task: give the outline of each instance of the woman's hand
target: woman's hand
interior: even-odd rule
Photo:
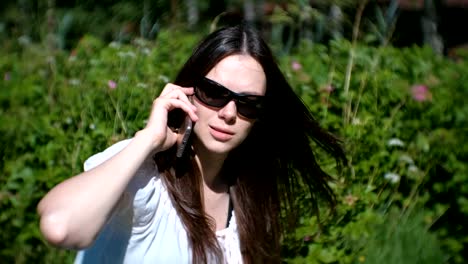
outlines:
[[[151,113],[146,126],[141,132],[143,132],[151,139],[152,149],[158,152],[166,150],[175,144],[178,134],[170,129],[168,126],[168,113],[172,110],[179,108],[189,115],[193,122],[197,121],[198,117],[196,113],[196,108],[190,101],[188,97],[194,94],[193,88],[186,88],[169,83],[164,87],[159,97],[158,97],[153,101]]]
[[[104,225],[108,220],[127,186],[143,163],[147,159],[150,152],[164,150],[172,146],[176,141],[178,135],[167,127],[168,113],[172,110],[178,108],[187,113],[193,121],[197,120],[196,110],[188,98],[193,92],[193,88],[184,88],[171,84],[167,84],[158,98],[154,100],[151,113],[146,128],[138,132],[138,136],[134,137],[126,147],[94,168],[70,178],[54,187],[41,201],[38,206],[38,212],[41,218],[40,225],[41,231],[46,239],[54,245],[66,248],[84,248],[91,245]]]

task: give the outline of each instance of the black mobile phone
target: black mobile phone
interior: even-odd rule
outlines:
[[[178,130],[177,148],[176,155],[177,159],[182,157],[187,146],[187,144],[191,134],[193,126],[193,123],[189,116],[185,114],[184,120]]]

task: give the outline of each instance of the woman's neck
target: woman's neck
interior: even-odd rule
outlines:
[[[227,193],[228,186],[224,178],[222,177],[221,172],[223,165],[227,155],[223,155],[202,151],[198,151],[195,156],[195,160],[200,169],[201,177],[202,175],[203,183],[204,187],[216,193]]]
[[[213,231],[225,229],[228,219],[227,213],[229,206],[229,193],[228,195],[229,186],[224,178],[222,174],[222,168],[227,155],[228,154],[222,155],[207,151],[203,148],[195,148],[195,160],[198,166],[203,181],[202,194],[202,202],[205,213],[214,220],[215,225],[212,226]]]

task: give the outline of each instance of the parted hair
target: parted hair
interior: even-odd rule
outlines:
[[[280,248],[283,234],[295,226],[299,215],[296,194],[306,193],[314,212],[318,214],[319,201],[326,201],[332,210],[336,203],[334,194],[328,184],[333,178],[322,169],[317,162],[313,145],[321,148],[334,157],[339,167],[347,162],[340,140],[320,126],[301,99],[297,96],[281,71],[269,47],[262,38],[260,33],[245,23],[234,26],[222,28],[210,34],[202,40],[179,72],[174,83],[186,87],[192,87],[199,76],[204,76],[219,62],[228,56],[236,54],[246,54],[254,58],[262,67],[266,76],[266,96],[264,108],[261,115],[242,144],[229,153],[220,174],[228,182],[239,233],[241,251],[244,263],[281,263]],[[154,158],[173,204],[187,232],[189,243],[191,247],[193,263],[223,263],[223,254],[213,231],[214,221],[204,213],[201,175],[193,159],[194,153],[190,153],[182,159],[175,159],[175,146],[167,151],[156,154]]]

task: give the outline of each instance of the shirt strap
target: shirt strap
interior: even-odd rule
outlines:
[[[228,215],[227,219],[226,228],[229,227],[229,223],[232,217],[233,207],[233,203],[231,198],[231,194],[229,193],[228,192],[229,196],[229,202]]]

